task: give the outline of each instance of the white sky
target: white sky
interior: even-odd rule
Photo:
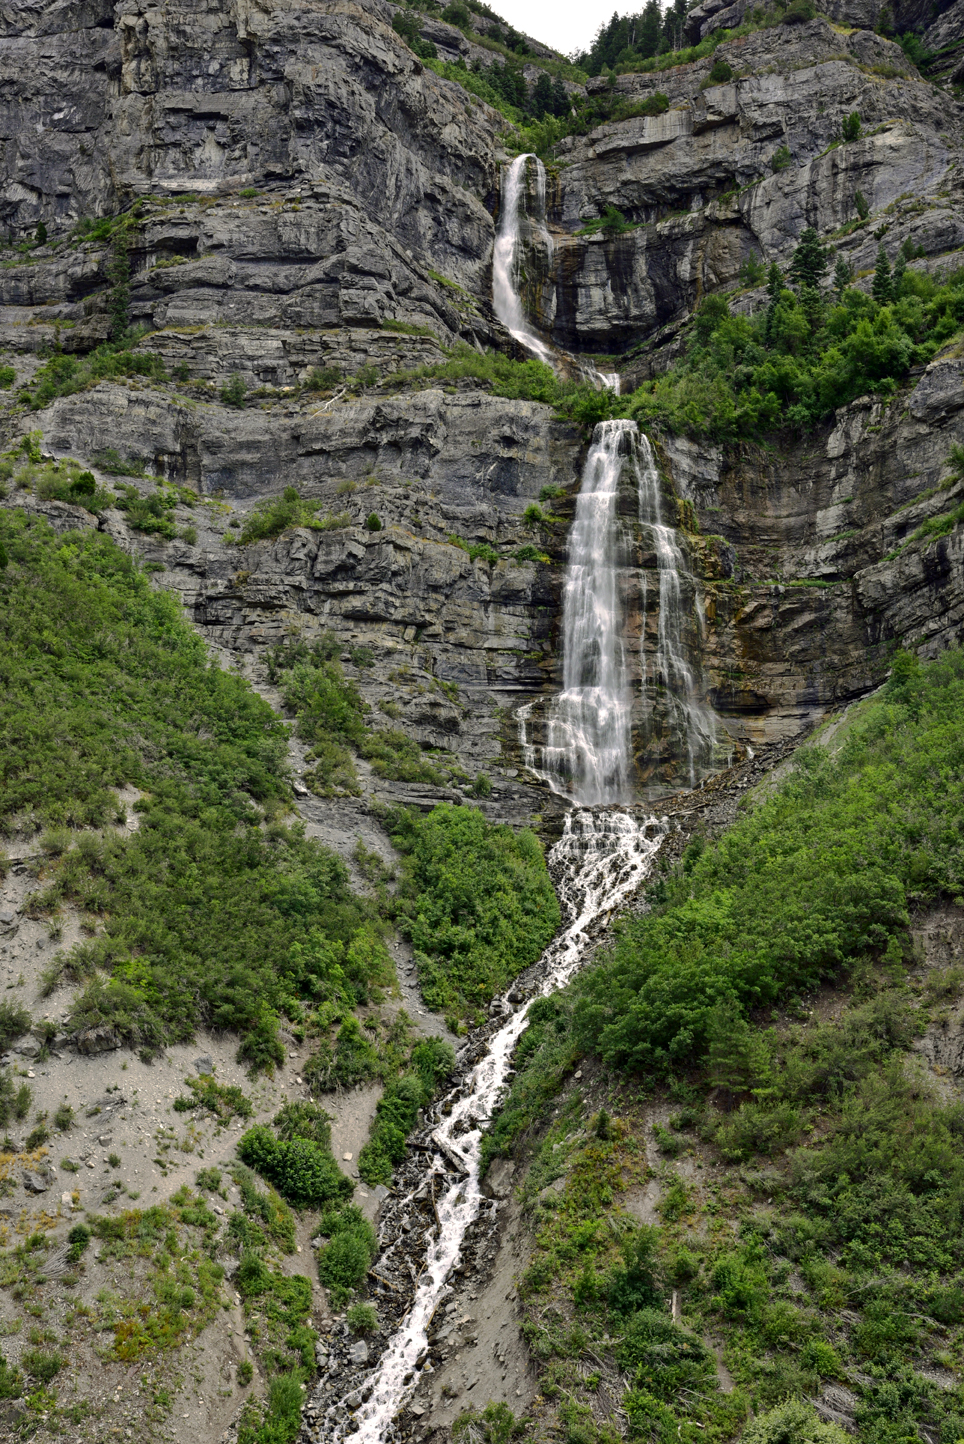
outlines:
[[[489,0],[492,9],[519,30],[567,55],[575,50],[586,51],[601,23],[608,21],[613,13],[638,13],[645,0],[638,0],[637,4],[616,3],[612,0],[595,0],[590,5],[583,0]]]

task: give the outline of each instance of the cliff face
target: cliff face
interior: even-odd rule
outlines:
[[[361,683],[424,746],[445,746],[493,778],[492,815],[520,818],[542,810],[545,796],[520,769],[515,707],[559,686],[559,610],[569,498],[552,502],[562,521],[534,529],[522,514],[546,486],[576,490],[586,439],[541,403],[503,399],[472,379],[382,387],[386,375],[440,363],[454,344],[512,349],[490,306],[490,268],[506,122],[495,111],[424,66],[390,26],[395,9],[381,0],[90,4],[10,4],[0,16],[3,117],[3,219],[15,239],[46,223],[49,243],[9,255],[0,271],[0,335],[22,384],[52,346],[81,356],[109,334],[116,246],[68,227],[128,209],[129,319],[148,328],[136,351],[162,358],[168,378],[113,378],[57,398],[35,415],[7,401],[8,431],[39,427],[50,453],[90,459],[107,445],[212,500],[195,541],[144,541],[114,512],[104,523],[155,562],[214,642],[253,656],[291,629],[334,629],[345,644],[371,646],[377,659]],[[772,26],[723,45],[732,80],[709,84],[710,61],[616,80],[617,98],[635,106],[662,92],[670,107],[563,140],[549,174],[552,272],[540,278],[540,309],[561,347],[622,356],[624,390],[669,363],[693,308],[706,293],[736,287],[748,255],[786,262],[806,224],[829,236],[859,275],[871,270],[877,245],[912,241],[922,270],[953,266],[964,239],[961,105],[919,75],[898,45],[871,30],[879,17],[854,0],[825,19]],[[704,597],[703,691],[737,744],[791,736],[828,706],[877,684],[894,641],[937,649],[962,635],[960,532],[900,549],[923,520],[956,504],[956,489],[931,494],[962,424],[961,364],[952,346],[889,402],[859,400],[805,440],[722,449],[658,437],[667,504],[678,507],[686,556]],[[226,505],[239,513],[290,485],[351,523],[333,532],[295,531],[240,551],[224,544]],[[611,204],[635,229],[579,234]],[[428,785],[377,784],[384,793],[428,802],[442,794]],[[218,389],[237,374],[249,391],[243,410],[222,405]],[[958,36],[955,6],[930,21],[952,45]],[[864,137],[840,146],[841,120],[856,109]],[[658,789],[676,778],[671,755],[645,780]],[[690,18],[704,35],[724,13],[705,5]],[[317,394],[302,387],[317,370],[343,379]],[[858,190],[870,206],[870,224],[850,229]],[[479,49],[438,22],[455,55]],[[753,311],[764,292],[743,289],[733,307]],[[494,549],[474,559],[451,539]]]

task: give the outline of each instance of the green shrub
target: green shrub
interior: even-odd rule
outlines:
[[[352,1193],[353,1185],[340,1171],[330,1151],[309,1139],[295,1137],[286,1141],[277,1139],[266,1126],[261,1125],[248,1130],[239,1141],[237,1151],[242,1160],[276,1187],[283,1198],[296,1207],[318,1207],[325,1203]]]
[[[320,518],[317,513],[322,503],[303,500],[295,488],[288,486],[280,497],[268,498],[258,502],[245,518],[237,544],[244,547],[257,541],[270,540],[295,527],[304,527],[322,531],[347,527],[352,523],[348,513],[331,514]]]
[[[679,1327],[665,1311],[644,1306],[633,1314],[626,1327],[618,1352],[619,1363],[633,1375],[635,1385],[663,1402],[671,1403],[685,1390],[707,1391],[717,1388],[715,1359],[710,1351],[697,1336]]]
[[[813,1406],[802,1400],[788,1400],[748,1423],[741,1437],[741,1444],[849,1444],[851,1436],[837,1425],[820,1420]]]
[[[74,1109],[69,1105],[65,1103],[57,1108],[53,1116],[53,1122],[59,1131],[65,1132],[71,1129],[74,1125],[76,1121]]]
[[[4,1357],[0,1354],[0,1400],[15,1399],[22,1397],[24,1390],[24,1381],[23,1376],[19,1369],[10,1365]]]
[[[386,826],[403,857],[402,877],[397,893],[400,929],[408,935],[418,956],[420,986],[428,1005],[439,1012],[476,1017],[496,993],[541,955],[559,924],[559,909],[538,841],[532,833],[489,824],[478,809],[443,804],[426,815],[398,808],[389,814]]]
[[[51,1383],[63,1366],[65,1358],[58,1352],[32,1348],[24,1351],[20,1360],[21,1366],[29,1377],[44,1385]]]
[[[346,1316],[346,1321],[350,1329],[356,1333],[363,1334],[375,1332],[379,1326],[379,1320],[376,1308],[372,1304],[361,1302],[356,1302],[349,1307]]]
[[[380,531],[382,527],[381,521],[376,513],[372,511],[366,519],[365,524],[367,530],[372,533]]]
[[[93,453],[92,460],[97,467],[111,475],[132,476],[140,477],[144,475],[145,467],[143,459],[135,457],[129,457],[125,460],[114,447],[105,447]]]
[[[335,366],[327,366],[322,368],[316,367],[312,368],[305,383],[309,390],[326,391],[330,390],[339,384],[342,379],[342,372]]]
[[[294,1138],[298,1137],[310,1140],[325,1149],[330,1149],[331,1137],[331,1117],[313,1103],[297,1100],[285,1104],[274,1118],[273,1125],[282,1141],[289,1141]]]
[[[31,1015],[22,1005],[5,1001],[0,1001],[0,1048],[6,1049],[10,1044],[30,1030],[32,1023]]]
[[[733,77],[734,73],[732,68],[723,57],[719,56],[715,60],[707,76],[708,81],[714,85],[729,82]],[[793,0],[794,4],[798,0]]]
[[[252,1381],[253,1377],[253,1366],[250,1360],[245,1359],[239,1362],[237,1369],[237,1379],[239,1387],[244,1388],[248,1386]]]
[[[77,1224],[67,1234],[68,1250],[68,1262],[73,1264],[78,1262],[88,1247],[91,1235],[90,1230],[83,1225]]]
[[[247,388],[245,381],[239,373],[234,373],[222,387],[219,394],[221,402],[225,405],[237,409],[244,409]]]
[[[357,1207],[350,1205],[339,1210],[326,1213],[321,1220],[319,1232],[331,1240],[318,1252],[318,1276],[329,1293],[333,1307],[340,1308],[347,1302],[354,1290],[362,1283],[375,1256],[377,1248],[377,1237],[374,1229]]]
[[[408,782],[422,782],[440,786],[445,785],[445,775],[425,757],[417,741],[398,729],[378,729],[365,734],[359,742],[359,750],[362,756],[369,760],[376,775],[390,779]]]
[[[131,351],[129,341],[112,341],[99,346],[87,356],[82,358],[60,353],[56,354],[38,368],[27,388],[21,393],[34,411],[41,409],[60,396],[75,394],[103,380],[138,376],[158,382],[167,378],[163,361],[158,355]]]
[[[14,367],[9,365],[2,365],[0,368],[0,389],[8,389],[12,386],[16,379],[16,372]]]
[[[774,173],[779,173],[789,167],[792,162],[792,155],[788,147],[784,144],[779,147],[771,159],[771,168]]]
[[[178,1096],[173,1103],[174,1111],[183,1112],[203,1108],[210,1112],[221,1122],[226,1123],[234,1117],[249,1118],[253,1111],[252,1103],[238,1086],[220,1084],[210,1075],[202,1075],[185,1080],[191,1096]]]

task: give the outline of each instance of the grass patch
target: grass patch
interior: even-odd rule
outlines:
[[[241,1089],[233,1085],[221,1085],[210,1075],[201,1075],[196,1078],[189,1078],[185,1080],[190,1093],[175,1098],[173,1105],[174,1111],[185,1112],[202,1108],[213,1114],[222,1123],[228,1123],[233,1117],[248,1118],[252,1116],[253,1106]]]

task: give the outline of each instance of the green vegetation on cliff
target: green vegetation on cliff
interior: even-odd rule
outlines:
[[[137,566],[106,537],[90,531],[57,536],[44,522],[1,511],[0,540],[9,563],[0,574],[0,711],[5,742],[0,775],[0,820],[7,831],[48,828],[40,839],[40,877],[30,910],[53,919],[66,903],[81,910],[89,938],[60,956],[47,983],[52,990],[61,979],[88,983],[70,1011],[76,1031],[105,1025],[130,1044],[155,1050],[204,1026],[237,1031],[242,1056],[259,1068],[283,1057],[276,1030],[282,1013],[296,1020],[315,990],[335,986],[357,999],[391,977],[384,949],[370,947],[371,907],[350,894],[345,866],[331,853],[276,819],[288,795],[285,725],[242,679],[213,665],[175,598],[153,590]],[[115,789],[137,787],[135,833],[116,828],[125,815]]]
[[[478,809],[442,804],[426,816],[411,809],[396,809],[387,820],[389,834],[404,858],[396,905],[398,926],[412,941],[418,967],[420,987],[427,1004],[435,1010],[480,1021],[491,998],[541,955],[559,924],[560,912],[539,842],[533,833],[489,824]]]
[[[695,841],[650,890],[651,913],[624,921],[610,951],[561,996],[534,1003],[514,1060],[519,1071],[488,1148],[495,1153],[527,1141],[533,1155],[523,1195],[536,1216],[536,1249],[522,1285],[530,1347],[542,1364],[538,1423],[601,1444],[611,1436],[592,1420],[600,1399],[621,1395],[633,1436],[653,1440],[845,1440],[845,1433],[818,1422],[809,1405],[829,1385],[846,1392],[861,1442],[891,1444],[923,1437],[950,1444],[964,1437],[964,1393],[952,1380],[964,1341],[964,1103],[924,1061],[955,1026],[964,992],[961,968],[927,966],[908,929],[911,911],[933,905],[961,907],[964,888],[964,758],[959,721],[964,695],[964,653],[953,652],[925,665],[899,653],[887,688],[852,711],[824,741],[797,754],[795,771],[713,845]],[[570,1077],[579,1058],[595,1098],[590,1110]],[[653,1223],[635,1222],[643,1195]],[[720,1376],[710,1344],[730,1376]]]
[[[830,746],[809,746],[797,753],[793,776],[708,847],[692,842],[682,870],[660,880],[652,890],[653,911],[622,924],[610,954],[577,985],[576,1017],[579,1040],[616,1066],[667,1072],[705,1055],[712,1020],[720,1006],[749,1010],[774,1004],[885,957],[888,965],[899,965],[909,948],[907,931],[910,906],[943,894],[958,898],[964,891],[964,755],[959,722],[964,700],[964,654],[956,650],[921,668],[910,655],[900,653],[884,693],[859,707]]]
[[[642,426],[661,424],[671,431],[729,441],[786,427],[804,430],[826,419],[835,409],[867,393],[890,398],[913,366],[926,364],[964,325],[964,268],[942,279],[906,268],[906,257],[898,255],[893,274],[885,255],[871,294],[846,284],[835,301],[817,288],[820,277],[802,273],[795,290],[789,288],[775,265],[769,272],[769,303],[751,316],[732,314],[726,297],[709,296],[697,312],[687,354],[663,376],[644,384],[620,406],[621,414],[633,416]]]

